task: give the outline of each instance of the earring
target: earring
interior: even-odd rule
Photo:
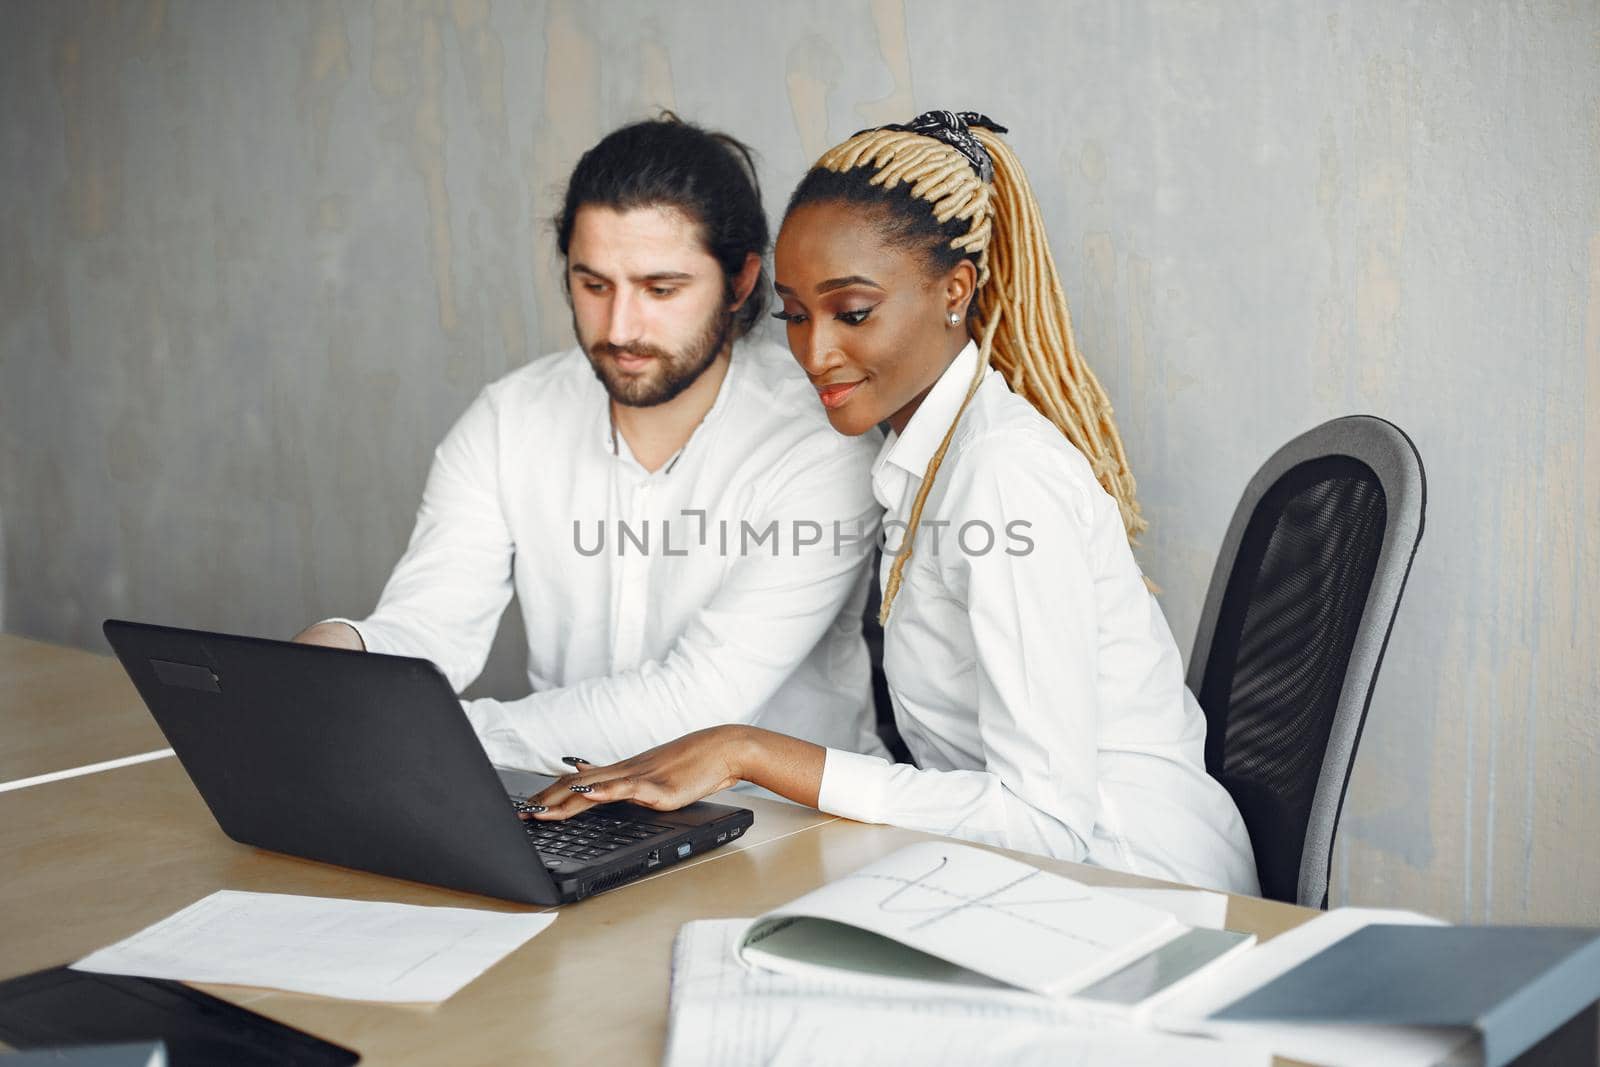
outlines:
[[[948,319],[949,325],[953,327],[959,325],[960,321],[960,315],[954,311],[948,313]]]

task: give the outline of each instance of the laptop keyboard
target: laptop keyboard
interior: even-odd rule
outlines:
[[[587,860],[599,859],[610,853],[669,831],[670,827],[608,815],[597,809],[591,809],[565,820],[548,822],[530,821],[524,824],[529,839],[539,853],[568,859]],[[511,797],[514,803],[521,805],[522,797]]]

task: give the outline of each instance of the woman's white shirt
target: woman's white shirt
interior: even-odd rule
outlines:
[[[1131,553],[1116,503],[1099,484],[1085,457],[991,369],[966,409],[931,489],[885,632],[885,667],[897,725],[918,766],[828,749],[818,807],[860,821],[882,822],[1234,892],[1259,892],[1249,837],[1230,795],[1204,771],[1205,719],[1184,681],[1181,659],[1170,630]],[[979,352],[970,342],[928,394],[902,434],[888,436],[873,468],[873,492],[887,510],[884,529],[891,550],[898,545],[927,465],[957,412],[975,371]],[[893,555],[886,551],[879,579],[886,581]]]

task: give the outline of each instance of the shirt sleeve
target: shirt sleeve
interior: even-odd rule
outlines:
[[[863,587],[882,513],[870,491],[871,450],[862,442],[831,439],[819,450],[797,449],[764,479],[748,520],[758,532],[776,523],[777,538],[740,554],[712,599],[696,612],[664,657],[628,670],[510,701],[480,699],[465,703],[467,714],[494,763],[545,773],[565,772],[560,757],[574,754],[597,764],[615,762],[699,729],[723,723],[750,722],[832,627],[855,623],[841,618],[841,610]]]
[[[513,542],[501,505],[498,481],[498,419],[491,395],[486,391],[467,409],[436,450],[411,538],[385,587],[375,610],[364,620],[335,619],[355,628],[369,652],[412,656],[432,660],[459,693],[481,673],[502,614],[512,595]]]
[[[947,490],[949,527],[938,563],[939,591],[965,608],[973,645],[977,720],[983,763],[981,769],[938,770],[891,764],[875,757],[830,750],[826,757],[818,807],[831,813],[867,822],[879,822],[1073,860],[1086,858],[1097,818],[1097,684],[1098,630],[1092,553],[1098,500],[1063,465],[1061,455],[1037,443],[989,439],[968,446]],[[952,544],[964,523],[985,522],[996,534],[992,550],[975,554]],[[909,578],[899,594],[902,598],[935,591],[912,588]]]

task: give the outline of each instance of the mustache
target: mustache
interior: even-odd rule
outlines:
[[[596,357],[626,355],[649,357],[670,361],[673,354],[662,348],[641,342],[631,342],[620,345],[599,341],[590,346],[590,354]]]

